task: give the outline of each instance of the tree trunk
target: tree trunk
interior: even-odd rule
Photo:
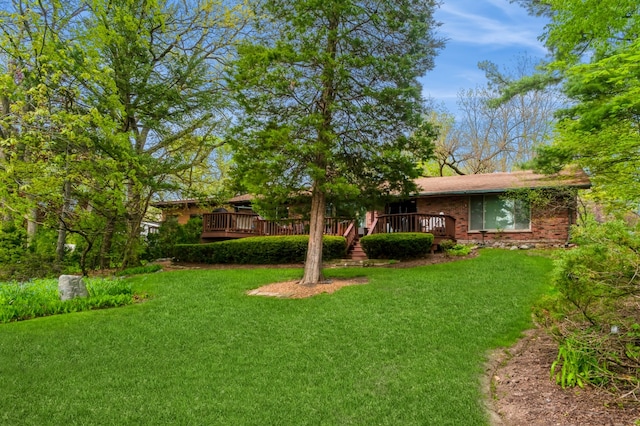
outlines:
[[[123,259],[121,269],[131,266],[136,266],[139,264],[138,249],[138,245],[140,241],[140,235],[141,225],[147,210],[151,195],[149,193],[145,198],[136,187],[134,183],[130,183],[128,191],[127,220],[127,240],[124,248]]]
[[[114,232],[115,230],[116,216],[109,214],[103,235],[102,244],[100,249],[99,268],[102,269],[107,269],[111,267],[111,250]]]
[[[323,280],[322,267],[323,235],[325,218],[326,200],[324,191],[318,187],[318,183],[314,182],[312,193],[312,199],[310,221],[310,226],[309,241],[304,271],[304,275],[300,283],[302,285],[310,285],[317,284]]]
[[[71,189],[71,184],[68,180],[64,182],[63,193],[63,203],[60,215],[58,229],[58,235],[56,247],[56,263],[61,264],[64,259],[67,230],[66,220],[70,206],[71,198],[70,199]]]
[[[29,211],[26,218],[27,222],[27,245],[30,246],[32,245],[35,239],[37,232],[38,226],[37,221],[37,217],[38,211],[37,207],[32,207]],[[33,197],[29,195],[29,199],[33,199]]]

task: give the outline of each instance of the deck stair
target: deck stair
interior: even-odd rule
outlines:
[[[348,259],[355,260],[367,260],[368,258],[362,247],[360,243],[359,238],[357,238],[352,245],[348,251],[347,256]]]

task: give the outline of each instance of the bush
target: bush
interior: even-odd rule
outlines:
[[[589,222],[584,227],[574,227],[572,242],[579,244],[576,248],[561,252],[555,263],[553,283],[557,292],[555,298],[546,300],[545,305],[538,309],[538,317],[552,332],[560,342],[560,352],[554,366],[553,372],[558,382],[564,386],[580,385],[587,383],[598,385],[635,386],[640,384],[640,315],[635,302],[640,295],[640,235],[637,230],[630,229],[622,222],[612,222],[601,224]]]
[[[461,244],[457,243],[451,240],[444,240],[439,243],[440,248],[447,254],[453,256],[464,256],[468,255],[471,251],[471,247]]]
[[[431,251],[434,238],[433,234],[423,233],[395,233],[391,234],[375,234],[363,237],[360,241],[364,251],[370,259],[407,259],[423,257]]]
[[[57,275],[62,271],[61,265],[57,265],[55,261],[55,247],[57,236],[54,230],[43,229],[38,232],[28,248],[26,242],[26,233],[24,229],[15,227],[11,222],[0,227],[0,281],[7,281],[11,280],[24,281],[34,278],[42,278]]]
[[[268,237],[252,237],[234,240],[230,240],[206,244],[176,245],[172,254],[176,261],[199,263],[246,264],[262,264],[299,263],[305,260],[309,236],[270,236]],[[323,236],[323,259],[343,258],[346,254],[346,242],[345,237]]]
[[[147,260],[153,260],[172,256],[176,244],[195,244],[199,243],[202,231],[202,218],[191,218],[185,225],[180,225],[175,217],[171,217],[162,223],[157,233],[147,235],[147,247],[143,258]]]

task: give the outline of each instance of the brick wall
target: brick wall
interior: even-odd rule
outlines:
[[[563,244],[567,241],[569,232],[570,224],[575,223],[575,209],[569,209],[565,207],[554,207],[556,208],[532,209],[531,220],[531,229],[526,231],[517,231],[487,232],[484,238],[485,243],[496,245],[503,244],[507,245],[522,244],[542,244],[546,245]],[[417,207],[418,213],[433,214],[441,214],[450,215],[456,219],[456,229],[455,234],[458,241],[464,243],[482,243],[482,233],[468,231],[469,211],[469,196],[447,196],[445,197],[423,197],[418,199]]]

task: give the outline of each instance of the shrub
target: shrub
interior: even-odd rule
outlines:
[[[452,256],[464,256],[468,255],[471,251],[471,247],[461,244],[457,243],[452,246],[444,250],[445,253]]]
[[[606,384],[617,386],[636,386],[640,384],[640,315],[635,302],[640,295],[640,235],[636,230],[630,229],[622,222],[612,222],[601,224],[589,222],[582,227],[574,227],[572,241],[578,244],[576,248],[561,252],[555,263],[553,283],[557,292],[554,299],[547,299],[544,306],[538,310],[538,317],[552,332],[560,342],[560,352],[554,366],[553,372],[558,382],[564,386],[580,385],[587,383],[599,385]]]
[[[202,230],[202,218],[191,218],[186,224],[181,225],[177,222],[177,218],[171,217],[161,225],[157,233],[147,235],[147,244],[146,251],[143,257],[148,260],[152,260],[167,257],[172,257],[176,244],[195,244],[199,243]]]
[[[305,261],[309,236],[270,236],[268,237],[252,237],[234,240],[230,240],[206,244],[176,245],[174,249],[173,256],[176,261],[200,263],[249,264],[299,263]],[[343,258],[346,254],[346,241],[344,237],[330,236],[323,236],[323,259]]]
[[[455,241],[448,239],[444,240],[442,240],[439,244],[440,248],[444,251],[450,250],[454,248],[455,247],[457,243]]]
[[[408,259],[421,257],[431,252],[434,237],[432,234],[424,233],[395,233],[391,234],[375,234],[363,237],[360,241],[364,251],[370,259]]]

